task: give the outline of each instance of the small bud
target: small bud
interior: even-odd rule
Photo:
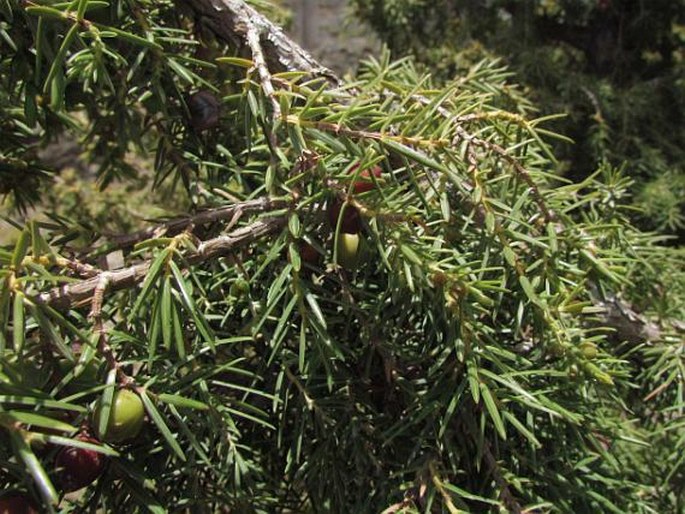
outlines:
[[[598,352],[597,345],[592,342],[588,341],[584,341],[578,346],[582,354],[586,359],[591,360],[596,359]]]

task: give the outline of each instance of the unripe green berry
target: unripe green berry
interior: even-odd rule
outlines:
[[[337,263],[344,268],[351,271],[356,269],[359,260],[360,238],[358,234],[352,234],[340,232],[338,236],[337,253]]]
[[[100,436],[104,441],[111,443],[120,443],[135,438],[141,430],[144,423],[145,412],[143,403],[140,397],[132,391],[127,389],[122,389],[115,392],[113,399],[111,410],[106,429]],[[99,420],[101,409],[99,405],[95,413],[95,421]]]

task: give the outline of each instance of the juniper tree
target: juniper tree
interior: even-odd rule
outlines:
[[[151,177],[144,195],[183,215],[145,222],[139,229],[113,235],[80,213],[48,209],[44,216],[15,222],[15,244],[1,251],[0,338],[0,478],[6,503],[32,499],[47,511],[168,512],[677,512],[683,506],[683,341],[682,312],[667,301],[683,289],[681,256],[630,225],[625,210],[630,183],[608,165],[580,184],[557,178],[549,141],[563,136],[551,132],[502,67],[484,61],[440,88],[407,60],[391,61],[386,54],[364,63],[355,79],[344,82],[309,56],[255,8],[238,0],[1,2],[1,181],[20,209],[55,178],[37,149],[60,135],[80,140],[103,188]],[[650,295],[637,312],[624,299]]]

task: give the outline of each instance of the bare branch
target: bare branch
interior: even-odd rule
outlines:
[[[126,248],[148,239],[165,235],[175,235],[190,227],[220,221],[231,220],[236,213],[248,214],[268,211],[284,207],[286,204],[286,200],[265,198],[256,199],[237,203],[200,212],[195,215],[169,220],[133,233],[114,236],[108,239],[107,244],[112,243],[114,247]]]
[[[104,358],[109,369],[116,369],[121,383],[128,383],[131,379],[123,371],[118,364],[116,357],[109,343],[108,332],[102,316],[102,308],[105,294],[110,284],[112,274],[106,271],[99,274],[91,300],[91,311],[89,316],[93,319],[93,329],[97,336],[97,347],[98,351]]]
[[[285,217],[272,217],[257,221],[247,226],[239,228],[229,234],[205,241],[199,245],[198,251],[185,256],[188,264],[197,264],[218,257],[254,242],[279,230],[285,223]],[[35,303],[46,304],[60,310],[65,310],[92,300],[101,291],[103,282],[101,275],[77,283],[67,284],[32,298]],[[111,292],[133,287],[144,280],[153,261],[149,260],[121,270],[107,272],[107,291]]]
[[[644,341],[656,342],[662,339],[662,327],[650,321],[639,313],[635,311],[628,305],[615,296],[612,296],[604,300],[595,300],[595,305],[604,308],[604,312],[602,315],[602,322],[615,330],[617,338],[622,341],[626,341],[632,344],[638,344]]]
[[[270,99],[273,109],[272,118],[273,122],[281,117],[281,111],[280,106],[276,98],[273,84],[271,74],[268,68],[261,44],[258,29],[251,19],[247,19],[247,33],[246,38],[252,54],[254,65],[260,77],[260,81],[265,94]]]
[[[227,235],[218,237],[204,242],[199,245],[197,253],[188,257],[188,261],[193,264],[199,262],[223,255],[239,247],[244,246],[261,238],[273,233],[285,224],[285,217],[274,217],[263,220],[259,220],[247,226],[239,228]]]

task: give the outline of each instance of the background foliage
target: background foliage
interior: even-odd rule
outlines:
[[[615,166],[625,165],[625,172],[637,181],[633,201],[640,210],[634,217],[642,227],[677,235],[682,242],[685,214],[685,156],[683,152],[685,101],[685,2],[668,0],[497,0],[482,2],[466,0],[429,2],[422,0],[352,0],[358,16],[369,22],[396,55],[412,54],[435,76],[448,80],[483,58],[500,58],[509,65],[543,114],[564,113],[568,116],[556,122],[555,129],[571,137],[576,143],[556,145],[555,152],[561,162],[559,172],[577,181],[595,171],[599,163],[607,161]]]
[[[142,214],[109,225],[98,210],[81,209],[82,188],[47,204],[47,218],[18,223],[15,243],[0,252],[0,427],[0,484],[6,493],[21,491],[53,511],[332,512],[681,512],[685,477],[683,422],[683,305],[682,253],[631,224],[630,181],[607,161],[594,174],[575,183],[560,177],[551,141],[563,140],[499,63],[479,61],[454,80],[435,82],[406,59],[393,62],[387,54],[365,63],[354,83],[336,85],[305,70],[265,69],[258,52],[218,38],[197,10],[204,2],[78,0],[73,2],[1,2],[0,118],[9,136],[0,140],[4,182],[18,206],[26,205],[47,170],[37,151],[50,139],[68,134],[82,142],[101,186],[138,195],[185,216],[132,231]],[[97,433],[115,389],[129,388],[142,398],[146,413],[145,429],[135,440],[95,446],[108,457],[104,474],[78,495],[63,496],[55,460],[62,446],[83,446],[76,436]],[[210,124],[192,105],[199,91],[212,94],[220,103],[219,122]],[[359,254],[343,260],[343,229],[361,240]],[[377,165],[382,172],[367,192],[358,192],[355,181]],[[117,256],[123,268],[103,266],[102,256]],[[623,300],[643,298],[641,317]],[[114,208],[113,195],[94,202]]]

